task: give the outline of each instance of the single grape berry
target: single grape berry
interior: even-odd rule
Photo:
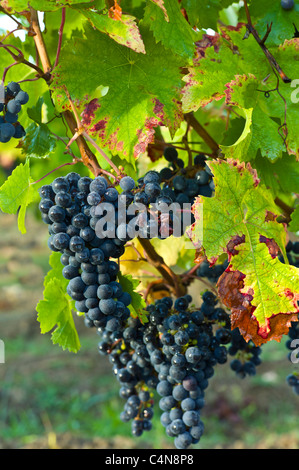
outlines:
[[[294,0],[281,0],[281,5],[284,10],[291,10],[294,6]]]
[[[19,84],[15,82],[10,82],[7,86],[7,91],[10,95],[14,96],[19,92],[21,88]]]
[[[22,105],[26,104],[29,100],[29,96],[25,91],[21,90],[16,94],[15,99],[17,101]]]
[[[19,102],[15,99],[11,100],[10,100],[7,105],[7,111],[13,114],[16,114],[20,112],[21,108],[21,103]]]
[[[164,151],[164,155],[165,159],[169,162],[172,162],[178,159],[178,153],[176,149],[177,148],[171,147],[166,147]]]
[[[129,191],[135,188],[135,183],[134,179],[128,176],[127,176],[123,178],[122,178],[119,185],[123,191]]]

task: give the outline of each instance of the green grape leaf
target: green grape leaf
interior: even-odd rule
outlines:
[[[10,214],[16,214],[18,211],[18,228],[22,234],[26,233],[25,220],[26,210],[29,204],[34,201],[35,190],[34,185],[31,184],[32,180],[30,176],[30,172],[29,161],[25,164],[19,164],[1,187],[0,190],[0,207],[3,212]]]
[[[228,6],[232,3],[231,0],[212,0],[208,2],[204,0],[181,0],[181,7],[185,9],[189,21],[192,27],[195,26],[200,29],[201,28],[211,28],[217,30],[217,20],[218,20],[220,11]]]
[[[298,23],[299,9],[299,4],[298,0],[295,0],[295,6],[290,10],[286,10],[281,7],[281,1],[273,2],[270,9],[268,0],[251,0],[250,5],[250,13],[255,26],[261,37],[263,37],[267,29],[267,25],[271,25],[271,31],[266,42],[267,47],[276,46],[284,42],[285,39],[291,39],[293,36],[295,31],[294,24]]]
[[[229,153],[226,152],[227,148],[223,148],[224,154],[229,157],[246,161],[254,159],[259,150],[261,155],[273,161],[281,157],[284,149],[283,137],[279,132],[279,125],[271,118],[271,114],[265,113],[264,109],[267,99],[264,94],[258,91],[258,82],[255,76],[251,75],[244,75],[240,76],[236,76],[234,80],[226,84],[226,88],[225,92],[227,105],[239,107],[246,114],[246,123],[241,138],[242,145],[240,150],[240,142],[236,142],[229,151]],[[250,116],[250,121],[247,117]],[[246,149],[244,152],[244,145]]]
[[[226,158],[232,158],[237,159],[242,161],[247,154],[250,143],[252,138],[252,134],[251,130],[252,126],[252,122],[253,108],[247,109],[240,109],[239,113],[244,115],[245,119],[245,124],[243,130],[241,134],[234,144],[230,145],[219,145],[222,151]],[[231,135],[231,133],[228,134]]]
[[[145,9],[144,20],[149,26],[152,31],[157,42],[161,41],[165,48],[167,48],[179,55],[192,58],[195,51],[195,41],[199,38],[199,34],[194,31],[183,16],[178,2],[169,0],[163,0],[168,14],[169,21],[165,22],[164,12],[156,5],[149,1]]]
[[[136,290],[140,283],[140,281],[135,279],[130,275],[122,275],[119,271],[118,276],[118,280],[124,292],[130,293],[132,299],[131,303],[128,307],[130,310],[132,317],[139,318],[142,324],[148,322],[147,313],[145,309],[146,308],[146,304],[143,298]]]
[[[163,11],[164,17],[167,22],[169,21],[169,17],[167,11],[165,7],[164,0],[149,0],[153,3],[159,7]]]
[[[112,153],[119,155],[135,167],[135,159],[146,150],[148,143],[152,142],[154,137],[154,128],[162,124],[167,125],[173,133],[180,125],[183,118],[181,107],[179,91],[181,84],[180,66],[184,63],[182,59],[164,48],[161,44],[156,44],[151,32],[146,29],[142,30],[142,36],[145,44],[146,54],[139,54],[128,48],[120,45],[105,35],[87,25],[86,30],[86,39],[76,38],[66,42],[61,54],[61,64],[53,75],[53,96],[61,106],[65,106],[63,86],[66,86],[71,96],[74,101],[83,101],[82,122],[86,130],[100,146],[107,146]],[[100,85],[109,87],[108,92],[102,98],[94,98],[97,89]],[[98,51],[101,50],[101,61],[97,61]]]
[[[43,299],[38,304],[36,308],[38,314],[37,318],[40,324],[41,332],[43,334],[47,333],[54,329],[51,336],[52,342],[61,346],[64,350],[67,349],[71,352],[78,352],[81,346],[72,313],[74,306],[74,302],[69,296],[66,291],[68,281],[62,277],[62,266],[60,262],[60,253],[52,253],[50,257],[50,265],[52,268],[45,277]]]
[[[283,83],[271,68],[270,64],[260,47],[252,36],[244,40],[246,29],[244,25],[240,24],[238,26],[221,29],[221,33],[211,37],[207,36],[197,43],[197,56],[189,70],[189,74],[184,77],[186,84],[183,89],[183,108],[185,112],[195,111],[200,107],[205,106],[211,102],[223,99],[229,107],[238,107],[237,112],[242,109],[241,116],[246,114],[244,130],[238,141],[224,149],[225,156],[251,162],[256,156],[258,152],[273,161],[281,157],[285,150],[299,158],[299,139],[296,130],[299,125],[299,116],[297,111],[296,86],[295,81],[290,84]],[[280,46],[270,50],[288,77],[297,77],[299,72],[298,49],[298,39],[287,40]],[[252,114],[249,120],[250,109]]]
[[[103,14],[89,10],[83,9],[81,13],[88,18],[93,27],[106,34],[120,44],[130,48],[136,52],[145,54],[145,48],[139,29],[133,16],[122,14],[121,19],[116,21],[115,19]]]
[[[42,122],[42,107],[44,103],[44,101],[43,97],[39,97],[38,101],[37,101],[36,105],[29,108],[27,108],[27,113],[30,119],[31,119],[38,124],[41,124]]]
[[[54,152],[56,145],[56,140],[52,135],[47,125],[42,123],[37,124],[33,121],[26,130],[26,135],[23,142],[22,151],[28,158],[44,158],[48,157],[50,153]]]
[[[277,222],[275,218],[279,215],[271,193],[260,183],[256,172],[250,165],[232,160],[226,162],[219,160],[208,164],[214,174],[215,194],[214,198],[199,197],[193,208],[196,221],[190,232],[195,242],[201,241],[208,260],[214,264],[222,253],[228,253],[229,266],[218,282],[219,294],[222,300],[232,311],[232,326],[238,327],[246,340],[252,339],[255,344],[261,344],[272,339],[280,340],[292,321],[297,318],[299,293],[299,270],[293,266],[279,262],[278,252],[285,254],[286,235],[283,225]],[[198,239],[201,227],[203,232],[202,240]]]
[[[25,0],[8,0],[8,2],[5,2],[7,8],[11,9],[17,12],[19,12],[27,10],[29,5],[33,8],[40,11],[54,11],[64,6],[83,3],[95,3],[89,0],[29,0],[31,1]]]
[[[291,232],[295,232],[293,233],[299,232],[299,206],[298,204],[295,208],[294,212],[291,215],[291,222],[290,222],[288,227]]]

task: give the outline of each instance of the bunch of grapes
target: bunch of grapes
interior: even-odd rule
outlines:
[[[286,247],[287,257],[290,264],[298,268],[299,266],[299,242],[297,241],[295,242],[289,241]],[[280,259],[283,263],[283,259],[279,258]]]
[[[228,266],[228,262],[226,259],[223,263],[219,264],[215,264],[211,267],[209,262],[205,260],[203,260],[200,265],[196,271],[196,276],[200,278],[206,278],[212,283],[217,283],[218,280],[220,276],[221,276]]]
[[[286,346],[289,351],[288,358],[290,362],[295,363],[299,362],[298,350],[299,346],[299,322],[292,322],[288,332],[288,339],[286,342]],[[299,373],[295,372],[288,375],[286,379],[287,383],[293,390],[296,395],[299,395]],[[298,318],[299,320],[299,315]],[[297,355],[296,353],[297,350]]]
[[[256,374],[256,366],[261,365],[261,360],[260,355],[262,351],[261,347],[255,346],[252,341],[246,342],[240,333],[238,327],[231,332],[230,337],[230,345],[228,348],[228,353],[231,355],[236,357],[230,364],[231,369],[236,373],[238,377],[243,378],[249,375],[251,376]]]
[[[151,429],[150,421],[153,415],[153,391],[160,395],[159,406],[162,411],[161,422],[168,436],[174,437],[175,446],[179,449],[184,449],[199,441],[204,429],[200,414],[204,404],[204,391],[207,387],[209,379],[214,373],[214,368],[217,363],[225,363],[227,359],[226,349],[221,343],[213,331],[212,324],[229,324],[228,315],[220,308],[216,308],[217,300],[214,294],[207,292],[203,294],[203,302],[200,309],[190,308],[192,298],[188,295],[175,299],[165,297],[148,306],[148,323],[142,324],[139,319],[128,318],[124,328],[112,332],[103,327],[98,329],[101,339],[99,346],[100,353],[107,355],[113,366],[113,370],[121,386],[119,395],[127,400],[120,418],[125,422],[132,421],[132,435],[139,436],[145,430]]]
[[[41,200],[39,206],[44,222],[48,224],[50,236],[48,240],[48,246],[52,251],[61,253],[62,272],[64,277],[69,280],[67,292],[74,301],[77,311],[85,313],[88,321],[92,322],[98,327],[107,325],[114,330],[116,323],[120,323],[128,318],[130,314],[128,307],[131,301],[130,295],[122,290],[120,284],[116,281],[119,267],[115,260],[124,254],[125,241],[115,238],[98,237],[96,233],[96,226],[98,219],[95,215],[95,203],[109,201],[112,205],[117,204],[118,194],[116,189],[108,186],[107,182],[102,176],[93,180],[88,177],[81,177],[76,173],[71,173],[64,177],[56,178],[51,185],[43,186],[40,190]]]
[[[50,249],[61,254],[62,274],[68,281],[67,292],[74,301],[76,310],[83,313],[85,325],[96,329],[100,337],[98,351],[108,357],[114,374],[120,385],[120,396],[126,400],[121,418],[125,422],[131,421],[132,435],[137,436],[151,429],[155,394],[160,395],[159,406],[162,412],[161,420],[167,435],[173,437],[175,446],[179,449],[185,449],[199,441],[204,429],[200,414],[204,404],[205,391],[214,372],[215,365],[227,362],[228,353],[234,355],[241,350],[243,362],[237,371],[238,376],[253,375],[252,365],[259,364],[259,349],[247,344],[240,335],[231,332],[229,315],[217,305],[217,297],[207,290],[202,296],[202,304],[199,309],[191,306],[192,298],[188,295],[174,299],[167,296],[147,307],[148,322],[143,324],[139,318],[132,318],[129,307],[132,301],[131,295],[124,291],[118,279],[119,267],[117,261],[124,252],[126,242],[135,236],[130,231],[134,223],[146,239],[151,237],[151,215],[155,214],[160,238],[166,222],[164,216],[168,214],[167,223],[169,227],[174,221],[164,209],[162,203],[173,203],[178,194],[173,199],[164,193],[170,189],[161,187],[163,183],[160,173],[150,170],[136,185],[131,177],[124,177],[119,181],[120,191],[101,176],[92,179],[73,172],[64,177],[58,177],[49,185],[42,186],[40,190],[41,200],[39,206],[43,221],[48,224],[49,232],[48,244]],[[129,212],[133,203],[142,205],[142,210],[136,214]],[[105,211],[111,211],[119,216],[110,220],[105,218]],[[114,229],[113,235],[108,231]]]
[[[69,281],[67,292],[76,303],[76,310],[86,314],[87,319],[98,327],[109,325],[114,328],[129,316],[130,295],[123,291],[116,279],[119,267],[115,260],[119,259],[124,253],[126,242],[136,236],[135,229],[139,228],[139,236],[143,238],[151,238],[151,223],[156,222],[158,236],[169,236],[172,231],[165,232],[165,225],[169,228],[173,216],[163,212],[161,204],[161,191],[158,172],[149,171],[137,188],[132,177],[123,177],[120,182],[121,193],[102,176],[92,179],[73,172],[64,177],[57,177],[51,185],[42,186],[40,190],[41,200],[39,206],[43,221],[48,224],[49,232],[48,246],[53,252],[61,252],[62,274]],[[143,202],[138,214],[129,211],[130,205]],[[111,213],[111,219],[107,218],[107,212]],[[156,203],[156,210],[151,209]],[[156,218],[152,219],[153,212]]]
[[[185,204],[193,204],[195,197],[202,195],[202,196],[211,197],[215,188],[211,171],[206,164],[207,157],[203,154],[199,154],[194,157],[194,164],[190,169],[189,167],[185,168],[183,160],[179,159],[177,150],[173,147],[166,147],[164,151],[164,158],[170,163],[169,167],[163,168],[160,172],[161,181],[164,182],[162,193],[173,201],[182,205]]]
[[[12,137],[19,139],[25,136],[25,131],[22,125],[18,121],[18,115],[21,110],[22,106],[28,102],[29,98],[28,94],[21,89],[20,85],[16,82],[10,82],[5,89],[4,102],[0,102],[0,112],[4,112],[2,116],[0,116],[0,142],[5,143],[9,142]]]
[[[120,397],[126,400],[123,411],[119,417],[123,422],[127,422],[131,421],[131,430],[133,436],[141,436],[143,432],[151,430],[151,420],[153,416],[153,403],[152,394],[150,390],[155,388],[157,381],[150,363],[150,358],[143,341],[143,326],[139,319],[130,317],[122,326],[112,331],[107,326],[96,329],[101,338],[98,347],[100,355],[108,355],[114,373],[120,385]]]

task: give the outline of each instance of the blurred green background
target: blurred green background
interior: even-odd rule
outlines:
[[[173,448],[172,440],[166,436],[159,420],[160,413],[157,405],[152,431],[137,439],[130,438],[130,424],[121,423],[119,416],[124,402],[118,396],[118,384],[112,373],[108,359],[98,354],[97,347],[98,337],[95,330],[86,328],[81,317],[75,318],[80,337],[82,348],[76,355],[51,344],[50,334],[41,335],[36,316],[35,306],[42,296],[44,276],[48,269],[47,227],[37,219],[33,208],[27,215],[27,235],[21,235],[17,230],[16,216],[0,214],[0,337],[5,343],[6,362],[0,365],[0,448],[133,448],[152,448],[156,449]],[[206,405],[201,414],[205,425],[205,433],[196,448],[203,449],[230,448],[299,448],[298,412],[299,408],[299,399],[286,384],[285,377],[295,367],[286,359],[287,351],[283,343],[271,342],[263,347],[263,362],[256,377],[239,380],[230,369],[229,364],[219,365],[206,393]],[[198,292],[200,287],[196,283],[192,290]]]

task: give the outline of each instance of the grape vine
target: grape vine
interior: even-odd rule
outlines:
[[[47,227],[51,269],[44,280],[44,298],[38,303],[37,312],[42,334],[52,331],[52,342],[77,353],[81,346],[72,315],[75,311],[99,335],[98,352],[110,362],[124,406],[119,419],[130,424],[134,438],[152,429],[152,418],[159,408],[161,424],[177,449],[186,449],[199,443],[205,429],[204,408],[210,381],[219,365],[228,363],[233,376],[247,380],[257,373],[263,347],[271,340],[281,341],[285,336],[289,362],[297,364],[299,296],[298,122],[296,79],[299,75],[297,21],[299,1],[281,0],[270,6],[266,1],[220,2],[154,1],[127,2],[99,0],[95,2],[63,1],[54,6],[52,1],[7,0],[0,2],[0,16],[14,22],[16,28],[0,36],[0,57],[3,67],[0,100],[0,153],[11,152],[20,162],[0,188],[0,210],[17,215],[20,232],[26,233],[26,210],[38,206],[38,216]],[[286,383],[299,395],[299,375],[295,369],[286,376]],[[189,289],[195,281],[201,287],[192,299]],[[45,28],[41,28],[39,11],[43,11]],[[16,36],[19,31],[25,34],[25,41]]]

